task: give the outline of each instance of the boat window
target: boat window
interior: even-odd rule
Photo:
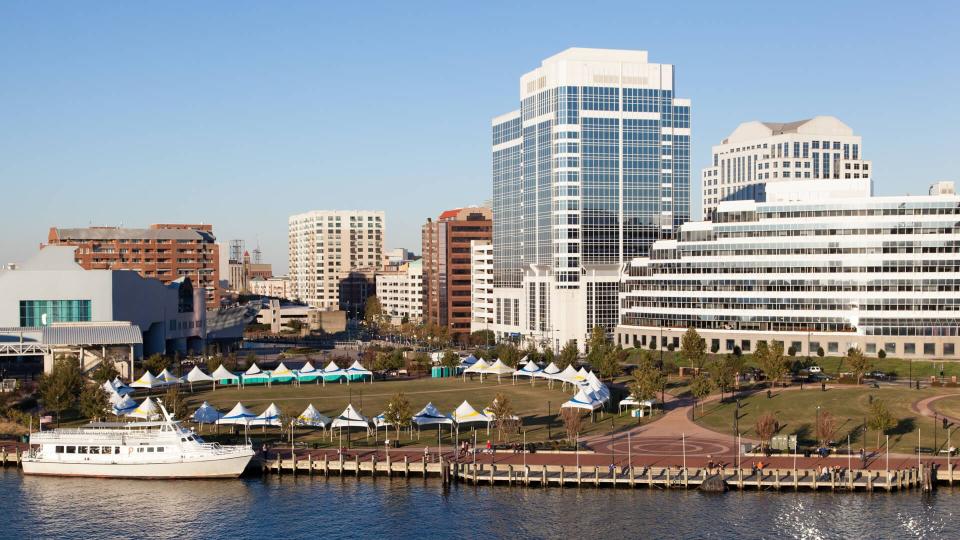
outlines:
[[[91,446],[89,449],[89,453],[92,454],[100,454],[100,447],[96,446]]]
[[[140,453],[142,453],[146,450],[142,447],[138,447],[140,448],[137,448],[137,452]]]
[[[106,447],[102,447],[102,454],[112,454],[113,452],[113,447],[105,446]]]
[[[61,454],[59,453],[64,453],[64,446],[56,446],[55,449],[55,453]]]
[[[77,449],[79,454],[86,454],[88,449],[87,448],[86,446],[79,446]]]
[[[148,447],[146,451],[151,453],[155,451],[154,447]]]
[[[76,453],[76,447],[74,446],[67,446],[66,449],[66,453],[68,454],[72,454]]]
[[[192,436],[188,437],[189,442],[190,441],[194,441],[195,440],[193,436]]]
[[[164,452],[164,447],[158,447],[157,450],[157,452]]]

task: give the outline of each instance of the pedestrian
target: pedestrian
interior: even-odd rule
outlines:
[[[426,447],[424,449],[424,460],[425,462],[429,461],[429,449],[430,448]]]
[[[493,450],[491,441],[489,440],[487,440],[486,445],[486,452],[489,454],[493,454]]]
[[[710,474],[713,474],[714,465],[714,461],[713,460],[712,455],[708,455],[707,469]]]

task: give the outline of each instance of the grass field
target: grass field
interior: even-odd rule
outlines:
[[[955,395],[938,400],[932,403],[931,407],[936,411],[954,418],[960,418],[960,395]]]
[[[566,438],[562,423],[557,416],[560,405],[571,397],[571,392],[561,390],[559,383],[551,390],[543,380],[532,386],[525,380],[514,385],[507,377],[500,383],[487,378],[482,385],[478,380],[464,382],[461,378],[424,378],[404,381],[379,381],[372,384],[362,383],[317,385],[312,383],[295,386],[287,384],[267,386],[250,386],[240,389],[233,387],[219,387],[214,391],[199,391],[187,397],[186,402],[190,413],[205,400],[225,413],[239,401],[256,413],[260,413],[271,403],[299,414],[311,403],[323,414],[332,418],[338,416],[350,401],[369,419],[383,412],[386,404],[396,393],[403,392],[411,403],[412,412],[416,413],[430,401],[443,413],[450,413],[466,399],[478,411],[490,406],[496,394],[502,392],[511,402],[515,412],[522,420],[522,430],[526,430],[526,440],[530,442],[547,440],[548,420],[552,420],[549,431],[553,440]],[[598,412],[595,423],[585,418],[581,436],[595,435],[636,425],[638,421],[626,415],[606,414],[601,418]],[[421,442],[411,441],[404,434],[400,441],[402,445],[436,444],[437,428],[432,426],[421,431]],[[305,429],[298,429],[297,438],[310,443],[331,444],[322,431]],[[485,424],[474,424],[477,428],[477,438],[485,442],[487,438]],[[514,432],[504,435],[504,441],[517,442],[523,437]],[[461,438],[473,437],[468,430],[461,429]],[[354,442],[364,441],[362,434],[353,433]],[[452,441],[445,430],[443,440],[446,445]],[[253,435],[262,436],[261,428],[253,428]],[[490,440],[496,440],[496,430],[491,428]],[[268,428],[266,433],[277,432],[276,428]],[[390,431],[390,439],[396,439],[395,432]],[[378,438],[384,438],[382,429]]]
[[[744,437],[756,437],[754,425],[761,415],[771,411],[782,426],[778,434],[797,435],[801,445],[815,443],[815,426],[818,404],[821,412],[830,412],[836,419],[837,428],[833,439],[845,446],[848,434],[855,452],[862,445],[872,449],[877,443],[876,432],[870,431],[864,444],[864,419],[869,416],[870,397],[884,400],[898,425],[890,432],[891,452],[912,453],[917,445],[917,429],[920,428],[920,446],[934,447],[934,419],[919,417],[911,408],[911,404],[925,397],[949,392],[935,389],[913,390],[905,388],[882,387],[878,389],[856,388],[833,388],[823,392],[817,389],[783,391],[778,389],[773,391],[773,397],[768,399],[763,390],[741,400],[739,415],[739,428]],[[706,405],[702,417],[698,408],[697,423],[715,431],[732,434],[735,404],[714,402]],[[937,447],[945,448],[946,432],[939,425],[936,439]],[[960,399],[955,402],[960,407]]]

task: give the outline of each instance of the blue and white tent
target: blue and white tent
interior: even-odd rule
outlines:
[[[271,403],[266,410],[259,415],[252,419],[249,423],[250,426],[266,426],[281,427],[281,410],[273,403]]]
[[[248,409],[242,403],[238,402],[232,409],[215,422],[220,425],[227,425],[236,424],[247,425],[251,420],[257,416]]]
[[[210,405],[208,402],[204,401],[200,407],[195,411],[191,417],[192,421],[199,424],[214,424],[225,415]]]
[[[431,401],[419,412],[412,417],[412,422],[418,426],[441,424],[446,424],[450,425],[454,424],[453,418],[449,415],[442,414]]]
[[[373,379],[373,373],[360,364],[359,360],[356,360],[350,367],[345,370],[348,380],[362,380],[367,376],[372,384]]]

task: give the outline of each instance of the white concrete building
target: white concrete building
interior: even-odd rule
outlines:
[[[411,322],[420,322],[423,318],[423,275],[422,258],[399,265],[398,270],[381,272],[376,275],[376,286],[377,296],[384,312],[390,315],[392,324],[399,324],[405,317]]]
[[[385,217],[382,211],[332,211],[313,211],[291,216],[288,221],[289,229],[289,274],[294,297],[312,306],[327,310],[340,309],[339,284],[350,272],[360,270],[380,270],[383,266],[383,251],[385,228]]]
[[[494,322],[494,300],[493,294],[494,290],[493,269],[493,247],[491,242],[472,240],[471,245],[471,307],[472,311],[471,326],[471,333],[480,330],[489,330]]]
[[[126,377],[133,359],[154,353],[201,352],[206,334],[205,289],[195,288],[189,278],[181,278],[166,285],[156,279],[142,277],[134,270],[86,270],[75,262],[75,246],[54,246],[43,247],[32,259],[13,269],[0,272],[0,354],[16,355],[15,348],[6,347],[24,339],[36,343],[35,353],[22,356],[45,355],[45,369],[51,369],[54,353],[71,352],[77,354],[84,370],[94,369],[104,357],[114,359]]]
[[[650,257],[635,259],[624,267],[624,286],[616,341],[625,346],[649,347],[678,346],[682,334],[692,325],[707,341],[708,349],[721,353],[755,350],[757,341],[779,341],[798,355],[816,356],[821,347],[827,355],[842,355],[853,346],[870,355],[884,354],[904,358],[957,358],[960,340],[960,199],[949,185],[941,185],[939,195],[872,197],[869,179],[830,179],[824,180],[803,179],[767,184],[766,202],[726,201],[719,204],[712,221],[683,224],[679,239],[655,242]]]
[[[571,48],[544,60],[541,66],[519,78],[520,108],[492,120],[494,292],[494,323],[491,328],[499,337],[511,337],[557,350],[572,339],[582,350],[591,327],[601,326],[612,332],[617,322],[617,298],[620,264],[647,253],[653,241],[672,237],[679,226],[689,219],[690,145],[690,100],[676,97],[673,65],[650,63],[646,51]]]
[[[292,284],[289,276],[278,276],[265,279],[257,277],[249,279],[249,290],[251,294],[282,299],[293,299]]]
[[[782,123],[753,121],[740,124],[725,140],[712,148],[712,165],[701,170],[703,219],[709,220],[720,201],[728,200],[764,200],[764,189],[767,184],[787,180],[849,179],[872,178],[871,162],[863,159],[861,136],[854,134],[852,129],[834,116],[817,116],[811,119]]]

